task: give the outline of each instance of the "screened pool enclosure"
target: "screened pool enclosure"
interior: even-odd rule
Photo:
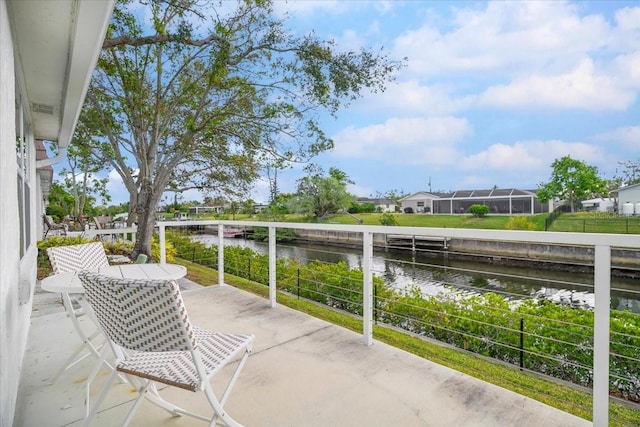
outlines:
[[[548,205],[539,202],[535,190],[522,190],[511,188],[507,189],[471,190],[461,190],[448,193],[434,193],[422,192],[416,193],[401,200],[403,212],[408,210],[415,213],[452,214],[462,214],[467,213],[470,206],[474,204],[482,204],[488,206],[490,214],[535,214],[549,212]]]

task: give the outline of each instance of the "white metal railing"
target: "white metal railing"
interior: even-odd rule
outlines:
[[[137,227],[133,226],[134,227],[123,227],[108,229],[89,229],[78,233],[85,238],[94,238],[98,236],[112,236],[116,239],[136,241]],[[127,239],[127,234],[131,234],[131,238]]]
[[[363,343],[370,346],[373,342],[373,280],[372,263],[374,234],[392,234],[399,235],[483,240],[589,246],[594,248],[594,283],[595,291],[594,326],[593,397],[593,425],[599,427],[608,426],[609,416],[609,350],[610,328],[611,258],[611,247],[640,249],[640,236],[636,235],[518,231],[409,227],[346,225],[244,221],[166,221],[158,222],[160,241],[160,263],[166,263],[166,227],[205,226],[216,226],[219,238],[218,253],[218,283],[224,286],[224,226],[268,227],[269,261],[269,300],[271,308],[276,306],[276,229],[303,229],[362,233],[363,271]]]

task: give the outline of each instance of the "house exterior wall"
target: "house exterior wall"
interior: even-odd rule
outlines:
[[[614,208],[615,200],[608,198],[599,198],[597,199],[593,199],[580,202],[582,203],[583,209],[587,211],[602,212],[604,213],[609,212],[613,212]]]
[[[626,188],[618,189],[618,213],[623,214],[623,205],[628,202],[633,203],[635,207],[640,201],[640,184],[635,184],[637,185],[632,185]],[[640,215],[640,212],[635,211],[635,215]]]
[[[20,254],[21,223],[19,213],[16,149],[15,71],[13,41],[8,15],[6,0],[0,0],[0,222],[1,226],[0,233],[0,425],[12,426],[15,410],[15,406],[23,356],[25,350],[32,304],[32,293],[36,278],[36,261],[37,255],[35,218],[36,212],[35,156],[29,159],[29,173],[25,178],[31,182],[32,190],[28,194],[28,205],[34,207],[24,219],[26,226],[23,230],[28,230],[25,234],[29,237],[24,254]],[[34,144],[33,136],[27,134],[27,143]]]
[[[394,204],[377,204],[376,206],[376,210],[381,212],[390,213],[388,212],[392,213],[396,211],[395,210],[396,205]]]
[[[401,200],[401,211],[404,212],[406,208],[411,208],[414,213],[433,213],[433,200],[438,198],[426,193],[417,193],[413,195],[402,199]]]

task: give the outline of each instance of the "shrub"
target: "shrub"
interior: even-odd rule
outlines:
[[[60,206],[58,205],[52,204],[46,207],[46,214],[51,216],[55,221],[60,221],[66,214],[65,215],[65,210]]]
[[[380,216],[379,221],[382,225],[387,226],[394,226],[398,225],[397,221],[394,215],[390,213],[386,212],[388,213],[384,213]]]
[[[468,211],[475,217],[483,217],[487,215],[489,211],[489,207],[485,205],[481,204],[474,204],[469,207]]]
[[[527,217],[523,216],[512,216],[506,224],[506,228],[510,230],[534,230],[535,226]]]

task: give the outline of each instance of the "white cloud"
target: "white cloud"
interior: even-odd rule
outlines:
[[[358,197],[368,197],[374,193],[374,190],[370,187],[361,186],[356,184],[348,184],[347,186],[347,190],[349,193],[354,195]]]
[[[453,89],[443,84],[433,85],[421,85],[419,81],[415,79],[408,80],[389,85],[384,93],[373,94],[360,101],[361,108],[380,111],[392,111],[396,114],[403,113],[431,115],[448,115],[468,108],[475,101],[473,97],[465,96],[458,98],[449,92]]]
[[[410,70],[418,75],[440,75],[452,72],[467,72],[513,75],[529,72],[533,69],[561,67],[565,64],[570,64],[587,53],[600,49],[610,38],[611,28],[602,16],[595,15],[580,17],[575,6],[565,2],[520,2],[490,2],[481,8],[460,8],[455,10],[451,30],[444,32],[432,27],[428,24],[416,30],[408,31],[396,40],[396,53],[410,58]]]
[[[426,164],[436,165],[449,164],[456,156],[456,144],[465,137],[473,133],[472,128],[466,119],[447,116],[441,117],[390,119],[383,123],[369,126],[362,128],[349,127],[339,132],[333,136],[335,147],[333,153],[336,157],[362,159],[366,158],[383,159],[388,162],[395,163]]]
[[[262,177],[254,182],[253,186],[250,192],[250,198],[259,203],[268,203],[270,199],[270,191],[269,182],[266,178]]]
[[[626,7],[616,11],[615,16],[615,20],[617,25],[611,46],[620,50],[637,49],[640,44],[640,7]]]
[[[347,2],[338,0],[314,0],[294,1],[276,1],[273,5],[275,13],[279,16],[284,16],[287,14],[295,16],[298,18],[303,17],[312,18],[317,12],[329,13],[338,15],[346,12],[349,10],[351,2]]]
[[[636,89],[640,88],[640,40],[638,44],[639,49],[632,53],[621,55],[615,58],[613,65],[614,69],[613,71],[619,76],[618,78],[619,84],[624,85],[632,89]]]
[[[615,129],[611,131],[598,134],[593,137],[594,141],[600,141],[626,147],[631,150],[635,150],[638,155],[640,155],[640,126],[628,126]]]
[[[580,142],[567,142],[556,140],[549,140],[545,141],[520,141],[510,145],[497,143],[490,146],[485,150],[462,158],[460,162],[460,168],[464,170],[482,170],[521,174],[534,172],[547,171],[554,160],[567,155],[590,164],[596,164],[602,161],[605,156],[600,147]]]
[[[551,174],[551,165],[554,160],[568,155],[589,165],[597,167],[602,177],[611,177],[618,160],[608,152],[598,146],[580,142],[568,142],[557,140],[546,140],[544,141],[519,141],[512,144],[493,144],[482,151],[462,158],[460,162],[452,167],[457,166],[460,176],[464,177],[459,187],[480,188],[489,188],[495,185],[502,187],[533,188],[539,183],[548,181]]]
[[[594,111],[627,109],[635,103],[640,85],[640,8],[625,8],[617,11],[614,22],[610,23],[601,15],[580,15],[580,5],[567,2],[520,2],[488,2],[481,5],[455,9],[449,26],[432,26],[429,21],[420,28],[408,31],[396,38],[394,56],[409,58],[408,67],[400,75],[411,82],[404,87],[388,89],[400,94],[412,84],[418,87],[407,98],[411,106],[411,100],[419,97],[441,101],[430,105],[442,106],[439,114],[457,112],[472,106],[474,98],[479,106],[522,107],[546,107],[580,109]],[[456,87],[442,86],[457,79]]]
[[[108,174],[109,181],[106,186],[107,193],[111,196],[111,201],[108,203],[114,205],[129,202],[129,194],[120,176],[115,169],[111,169]]]
[[[479,100],[480,105],[507,107],[524,107],[531,106],[546,107],[575,108],[591,110],[623,110],[635,103],[636,95],[623,87],[615,77],[597,73],[592,60],[584,59],[572,70],[565,74],[549,76],[536,75],[516,80],[509,84],[489,87],[481,96]]]

